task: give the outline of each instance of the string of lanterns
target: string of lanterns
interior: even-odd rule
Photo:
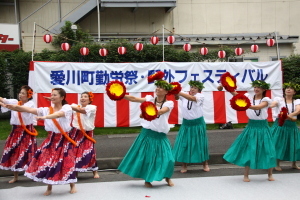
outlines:
[[[48,43],[52,42],[53,37],[49,34],[45,34],[43,37],[44,42]],[[159,37],[153,35],[150,39],[151,44],[156,45],[160,41]],[[82,47],[81,49],[80,47],[80,54],[84,56],[88,55],[90,50],[86,47]],[[107,56],[109,51],[105,48],[101,48],[100,50],[99,48],[99,55],[103,57]],[[122,47],[118,47],[118,52],[121,56],[127,53],[127,51],[126,47],[120,46]],[[60,48],[64,51],[68,51],[70,48],[70,44],[68,43],[62,43]],[[259,51],[259,47],[257,44],[253,44],[250,49],[252,53],[256,53]],[[237,47],[235,50],[235,54],[238,56],[243,55],[244,51],[241,47]],[[204,47],[200,48],[199,53],[204,56],[208,54],[208,49],[207,47]],[[134,48],[138,51],[142,51],[143,49],[143,43],[139,43],[134,44]],[[187,52],[189,52],[192,48],[191,44],[187,43],[183,45],[183,50]],[[275,40],[273,39],[267,39],[266,42],[267,46],[271,47],[275,45]],[[169,44],[173,44],[175,41],[175,36],[171,35],[166,39]],[[223,49],[218,52],[218,57],[220,58],[224,58],[226,57],[226,53]]]

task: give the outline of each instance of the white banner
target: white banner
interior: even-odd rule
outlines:
[[[75,63],[53,62],[34,62],[34,69],[31,69],[29,80],[30,86],[38,93],[46,93],[50,92],[52,88],[58,87],[62,87],[69,93],[81,93],[84,91],[91,91],[95,93],[105,93],[105,86],[109,81],[118,80],[124,82],[128,92],[148,92],[153,91],[155,87],[153,83],[148,83],[147,79],[148,75],[152,74],[156,71],[160,70],[165,73],[164,79],[170,82],[180,82],[184,90],[189,91],[188,80],[198,80],[204,83],[204,92],[209,91],[216,91],[219,84],[220,77],[224,72],[229,72],[236,77],[238,89],[242,91],[250,90],[251,86],[250,83],[256,80],[264,80],[271,85],[272,90],[282,88],[282,74],[280,61],[270,62],[229,62],[207,63],[196,62],[182,63],[158,62],[160,63]]]

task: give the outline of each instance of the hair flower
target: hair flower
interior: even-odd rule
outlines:
[[[94,99],[94,94],[92,92],[88,92],[89,98],[92,103]]]
[[[32,98],[33,92],[30,88],[27,92],[27,98],[30,98],[28,99]]]

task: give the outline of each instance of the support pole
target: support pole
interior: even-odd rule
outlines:
[[[165,39],[164,38],[164,25],[162,25],[163,29],[163,39],[162,37],[163,43],[163,63],[164,61],[164,43]]]
[[[34,22],[33,33],[33,38],[32,51],[32,60],[33,62],[33,58],[35,49],[35,44],[36,30],[36,22]]]
[[[100,42],[100,13],[99,4],[99,0],[97,0],[97,7],[98,21],[98,42]]]
[[[277,59],[280,60],[279,50],[277,37],[277,33],[275,30],[274,34],[275,32],[275,39],[276,45]]]

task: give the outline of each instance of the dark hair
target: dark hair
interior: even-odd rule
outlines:
[[[30,89],[33,93],[33,91],[31,87],[27,85],[23,85],[20,89],[21,92],[22,89],[26,90],[28,96],[28,92]],[[30,100],[34,98],[31,97],[27,99],[29,99]]]
[[[63,96],[64,98],[62,101],[62,105],[68,104],[68,102],[66,100],[66,91],[64,89],[60,88],[54,88],[53,90],[59,91],[58,92],[62,98]]]
[[[86,92],[81,93],[81,95],[86,94],[88,95],[90,102],[89,104],[91,104],[93,101],[92,102],[88,91],[84,91]]]

